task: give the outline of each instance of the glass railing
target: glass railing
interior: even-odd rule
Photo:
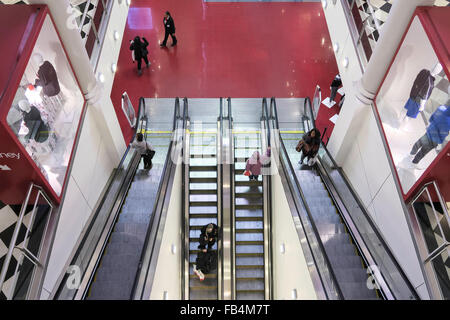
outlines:
[[[326,179],[337,192],[338,209],[341,211],[343,217],[355,240],[361,240],[357,245],[369,268],[368,272],[373,276],[374,281],[373,285],[375,289],[379,289],[386,299],[394,298],[397,299],[418,299],[417,293],[402,269],[394,257],[378,229],[373,221],[348,180],[343,171],[336,163],[324,144],[322,143],[318,153],[319,167],[321,173],[326,175]],[[309,125],[310,129],[314,127],[314,115],[309,98],[305,100],[306,109],[309,109],[306,115],[309,119]]]
[[[49,220],[53,211],[53,205],[41,187],[31,183],[13,232],[7,253],[4,258],[0,274],[0,293],[3,293],[0,299],[16,300],[35,299],[39,299],[45,261],[41,255],[42,248],[47,231]]]
[[[107,187],[88,228],[83,239],[76,252],[55,296],[55,299],[64,300],[70,300],[75,298],[81,288],[82,280],[93,271],[88,269],[95,254],[99,254],[98,249],[98,245],[102,238],[106,236],[105,231],[111,218],[111,214],[120,207],[124,184],[132,178],[133,174],[133,169],[138,165],[140,158],[136,150],[128,146],[117,168],[108,182]],[[146,126],[147,120],[145,108],[145,100],[141,98],[138,112],[139,120],[134,129],[133,141],[137,132],[147,132]]]
[[[415,240],[418,245],[422,261],[429,284],[432,299],[439,299],[450,300],[450,274],[448,265],[448,261],[450,254],[450,218],[446,204],[435,181],[432,181],[425,184],[409,204],[408,206],[415,233]]]

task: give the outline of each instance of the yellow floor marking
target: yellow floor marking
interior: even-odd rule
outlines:
[[[289,130],[291,131],[280,131],[280,133],[285,134],[300,134],[305,133],[303,130],[299,131],[295,131]]]

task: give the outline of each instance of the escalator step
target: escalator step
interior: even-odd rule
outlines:
[[[189,170],[195,172],[201,171],[199,172],[210,171],[217,171],[217,166],[191,166],[190,165]]]
[[[192,183],[217,183],[217,178],[189,178],[189,182]]]
[[[235,193],[235,197],[238,198],[262,198],[263,196],[264,195],[260,192],[246,192],[242,193]]]
[[[263,229],[236,229],[236,233],[263,233]]]
[[[235,181],[235,185],[238,186],[262,186],[263,184],[263,182],[261,181]]]
[[[190,219],[194,219],[211,218],[217,218],[217,214],[213,213],[209,213],[211,214],[190,214],[189,217]]]
[[[264,242],[262,241],[236,241],[236,243],[234,243],[238,246],[239,245],[247,246],[245,245],[264,245]]]
[[[189,201],[189,206],[192,207],[210,207],[217,206],[217,201],[191,201],[190,203]]]
[[[236,205],[235,208],[236,210],[249,209],[263,209],[263,205],[261,204],[247,204],[243,205]]]
[[[216,195],[217,194],[217,190],[213,189],[190,189],[189,192],[189,194],[194,195],[199,195],[212,194]]]
[[[261,216],[259,216],[254,217],[236,217],[236,221],[263,221],[263,217]]]
[[[250,257],[264,257],[264,253],[250,252],[246,252],[248,253],[235,253],[236,257],[243,257],[241,258]]]
[[[243,278],[236,278],[236,286],[237,292],[260,291],[264,292],[264,277],[261,282],[261,279]]]
[[[244,270],[253,269],[264,269],[264,265],[260,264],[262,265],[236,265],[236,269]]]

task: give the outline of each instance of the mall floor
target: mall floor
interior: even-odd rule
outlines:
[[[322,98],[329,96],[329,85],[338,71],[326,22],[320,2],[206,2],[202,0],[132,0],[122,43],[119,60],[111,97],[117,109],[120,108],[122,93],[126,90],[136,108],[140,97],[175,97],[202,98],[225,97],[239,98],[276,97],[312,97],[316,84],[322,88]],[[132,62],[129,43],[136,35],[143,36],[150,42],[148,49],[151,66],[138,77],[136,64]],[[167,48],[160,48],[159,44],[164,38],[163,16],[166,10],[170,11],[175,23],[178,44],[172,48],[170,37]],[[329,134],[334,124],[328,119],[338,111],[336,106],[331,109],[322,106],[319,114],[318,125],[321,130],[326,127]],[[121,126],[127,126],[125,118],[119,115]]]

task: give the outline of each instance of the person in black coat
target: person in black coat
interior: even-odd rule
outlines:
[[[208,251],[211,249],[215,243],[218,237],[218,227],[215,223],[210,223],[202,227],[201,232],[199,239],[199,244],[198,248],[204,252],[206,252],[207,251],[206,247],[208,247]]]
[[[177,44],[177,40],[175,36],[175,27],[173,19],[170,14],[169,11],[166,11],[163,21],[163,22],[165,29],[165,36],[163,42],[159,45],[162,47],[166,47],[167,40],[169,36],[170,35],[172,39],[172,46],[174,46]]]
[[[331,91],[330,98],[329,97],[330,102],[335,100],[336,95],[340,86],[342,85],[342,81],[340,75],[336,75],[336,76],[333,80],[330,86]]]
[[[150,64],[147,57],[148,53],[147,47],[149,44],[145,37],[142,37],[143,43],[141,40],[139,36],[136,36],[132,42],[131,40],[130,49],[130,50],[134,51],[134,58],[136,62],[137,60],[138,66],[138,74],[141,75],[142,73],[141,67],[142,59],[145,61],[147,68],[148,68]]]

